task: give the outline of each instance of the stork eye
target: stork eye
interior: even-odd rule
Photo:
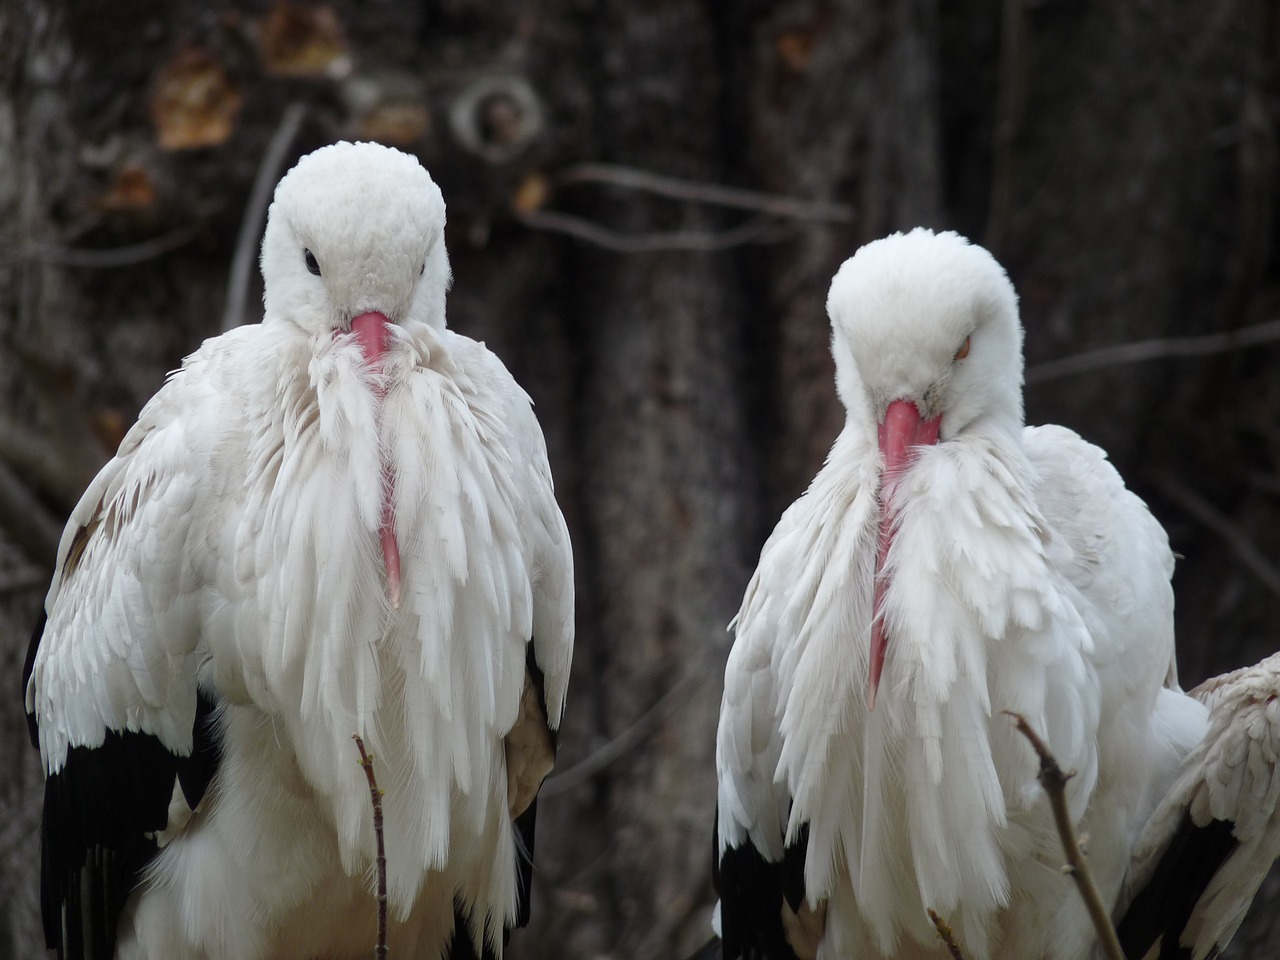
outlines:
[[[309,272],[316,276],[321,276],[321,269],[313,253],[308,249],[304,249],[304,253],[306,266]]]
[[[970,337],[966,337],[962,344],[957,351],[954,358],[956,360],[964,359],[969,354],[970,348]]]

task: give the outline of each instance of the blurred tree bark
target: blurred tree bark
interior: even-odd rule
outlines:
[[[40,956],[36,901],[40,775],[15,688],[59,527],[83,487],[166,372],[221,324],[228,274],[255,178],[290,104],[307,112],[283,162],[337,137],[381,138],[421,155],[449,202],[453,327],[489,342],[536,398],[580,567],[579,645],[559,767],[541,810],[533,927],[511,941],[516,957],[680,957],[707,936],[714,730],[729,621],[767,531],[816,470],[843,418],[832,384],[823,301],[832,272],[862,241],[917,224],[958,229],[997,252],[1019,289],[1027,332],[1029,421],[1061,421],[1103,445],[1169,528],[1177,551],[1180,649],[1187,684],[1276,649],[1277,574],[1241,559],[1233,533],[1280,557],[1280,390],[1276,347],[1095,369],[1050,380],[1046,360],[1132,340],[1235,330],[1276,317],[1277,0],[1177,6],[1049,0],[744,0],[740,2],[580,0],[447,0],[288,7],[251,2],[14,0],[0,7],[0,616],[10,696],[0,701],[0,747],[10,773],[0,791],[0,959]],[[723,204],[706,188],[676,198],[668,181],[635,180],[634,171],[809,200],[787,215]],[[1275,954],[1280,885],[1269,884],[1229,955],[1241,959]]]

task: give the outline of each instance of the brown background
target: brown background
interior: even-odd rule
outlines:
[[[493,347],[537,399],[579,567],[579,642],[559,770],[541,807],[534,927],[512,941],[515,957],[679,958],[706,936],[714,730],[729,621],[766,532],[818,467],[843,415],[834,395],[822,302],[833,269],[863,241],[916,224],[955,228],[995,250],[1019,289],[1027,332],[1029,421],[1062,421],[1103,446],[1164,522],[1182,559],[1177,578],[1182,673],[1187,684],[1273,651],[1280,594],[1280,376],[1270,327],[1248,349],[1123,363],[1107,353],[1055,378],[1046,363],[1081,351],[1156,338],[1222,334],[1276,320],[1277,2],[1226,0],[1210,4],[1059,0],[465,0],[336,2],[321,15],[248,2],[7,0],[0,7],[0,614],[7,693],[0,706],[0,958],[39,956],[35,910],[39,769],[22,727],[17,674],[48,574],[55,535],[83,486],[169,369],[222,324],[233,257],[252,267],[255,176],[274,182],[273,137],[285,164],[336,137],[379,137],[419,153],[445,191],[455,278],[449,322]],[[1275,884],[1242,931],[1231,957],[1270,957],[1278,944]],[[800,206],[724,205],[716,185],[805,199]],[[685,198],[636,187],[636,171],[693,182]],[[253,319],[260,287],[253,270],[242,302]]]

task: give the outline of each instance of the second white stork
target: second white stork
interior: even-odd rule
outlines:
[[[574,644],[572,559],[541,436],[528,398],[487,348],[445,328],[445,297],[450,277],[440,190],[415,158],[380,145],[342,143],[308,154],[277,185],[262,246],[265,317],[203,344],[153,398],[70,517],[27,668],[26,705],[47,774],[43,826],[42,899],[46,937],[60,958],[107,960],[271,960],[368,957],[376,938],[374,818],[353,735],[366,741],[382,789],[392,956],[501,956],[505,931],[527,919],[535,796],[552,762]]]
[[[1077,771],[1066,791],[1076,828],[1089,838],[1090,865],[1108,903],[1119,892],[1134,837],[1174,767],[1204,731],[1204,708],[1174,689],[1172,556],[1164,530],[1097,449],[1061,426],[1023,426],[1021,330],[1013,288],[994,257],[955,234],[918,229],[863,246],[835,275],[828,300],[837,390],[848,416],[824,466],[769,537],[736,619],[718,733],[718,877],[725,957],[928,958],[947,956],[926,913],[932,908],[951,925],[969,960],[1085,960],[1095,939],[1081,900],[1061,872],[1062,850],[1036,777],[1035,757],[1001,710],[1017,711],[1046,738],[1064,767]]]

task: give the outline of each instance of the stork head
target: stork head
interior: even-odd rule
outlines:
[[[445,209],[440,190],[415,157],[378,144],[341,142],[319,149],[301,159],[278,183],[270,209],[261,254],[266,322],[290,321],[310,333],[346,332],[355,327],[359,333],[373,319],[379,329],[416,320],[444,328],[444,300],[451,276],[443,239]]]
[[[946,440],[987,421],[1018,425],[1022,422],[1022,330],[1018,319],[1016,295],[1003,269],[988,252],[952,232],[937,233],[920,227],[906,234],[896,234],[865,245],[841,266],[831,285],[827,306],[832,325],[832,350],[836,365],[838,392],[850,416],[881,425],[892,403],[901,400],[915,404],[922,420],[939,419],[939,439]]]
[[[880,537],[874,590],[869,703],[873,707],[888,642],[883,626],[884,565],[894,529],[884,485],[909,467],[914,449],[976,430],[1015,431],[1022,423],[1022,333],[1015,294],[1007,275],[991,254],[954,233],[917,229],[866,244],[841,266],[832,283],[826,307],[833,327],[832,344],[838,391],[852,421],[876,432],[882,461]]]

